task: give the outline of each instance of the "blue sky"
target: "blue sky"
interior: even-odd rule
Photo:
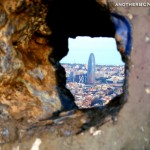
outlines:
[[[75,39],[69,38],[68,41],[68,45],[69,51],[67,56],[63,58],[60,62],[63,63],[76,63],[87,64],[90,53],[94,53],[95,57],[95,60],[96,64],[103,65],[122,65],[124,64],[121,59],[121,57],[118,51],[117,52],[116,42],[114,38],[106,38],[98,37],[100,38],[82,37],[76,37]]]

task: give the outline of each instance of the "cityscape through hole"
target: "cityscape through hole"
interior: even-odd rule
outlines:
[[[114,38],[104,38],[100,37],[98,38],[82,37],[78,37],[74,39],[70,38],[68,40],[68,46],[69,50],[68,55],[61,60],[61,65],[65,68],[67,80],[66,86],[71,92],[74,96],[76,105],[80,108],[105,107],[104,106],[115,97],[123,93],[123,87],[125,75],[124,74],[124,63],[121,59],[121,56],[117,49],[116,42]]]

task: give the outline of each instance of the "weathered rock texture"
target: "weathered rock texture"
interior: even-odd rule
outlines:
[[[55,74],[55,69],[53,65],[49,62],[48,57],[52,52],[52,48],[48,44],[51,33],[52,32],[46,23],[47,11],[47,7],[39,1],[16,1],[1,1],[0,9],[1,11],[1,29],[0,46],[1,50],[0,63],[0,78],[1,82],[0,97],[0,101],[3,106],[7,106],[7,111],[10,118],[19,119],[25,119],[23,118],[34,120],[48,116],[57,111],[62,109],[61,102],[57,89],[57,80]]]
[[[31,150],[35,149],[46,150],[52,149],[57,150],[84,149],[95,150],[99,149],[106,150],[150,150],[150,109],[149,96],[150,92],[149,65],[149,60],[150,52],[148,47],[150,42],[150,34],[148,28],[150,26],[149,17],[150,12],[149,7],[128,7],[116,7],[104,0],[75,0],[16,0],[1,0],[0,3],[0,142],[2,150]],[[74,99],[70,92],[65,88],[66,80],[64,68],[58,62],[68,53],[68,37],[75,37],[77,36],[87,36],[96,37],[100,36],[109,37],[115,37],[118,44],[118,48],[122,56],[126,63],[126,82],[124,88],[124,94],[116,98],[102,110],[96,109],[78,110],[74,103]],[[132,53],[130,58],[130,44],[122,36],[122,32],[117,27],[118,21],[112,19],[111,11],[129,17],[133,28],[133,34]],[[128,31],[127,27],[123,25],[124,31]],[[127,87],[130,95],[127,95]],[[115,0],[115,2],[120,2],[120,0]],[[129,47],[125,47],[128,43]],[[67,112],[65,110],[72,110]]]

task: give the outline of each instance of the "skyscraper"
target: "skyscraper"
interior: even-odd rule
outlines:
[[[87,83],[90,84],[96,83],[95,82],[95,57],[93,53],[91,53],[89,57],[88,63],[88,67],[87,78]]]

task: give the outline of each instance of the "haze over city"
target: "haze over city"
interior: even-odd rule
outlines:
[[[103,37],[95,38],[85,37],[87,36],[83,37],[76,37],[75,39],[69,38],[68,41],[68,46],[69,50],[68,55],[61,60],[61,63],[74,63],[87,64],[88,58],[90,54],[90,53],[94,53],[95,57],[96,64],[103,65],[124,65],[124,64],[121,59],[121,55],[119,53],[117,49],[116,42],[114,38],[101,38]]]

